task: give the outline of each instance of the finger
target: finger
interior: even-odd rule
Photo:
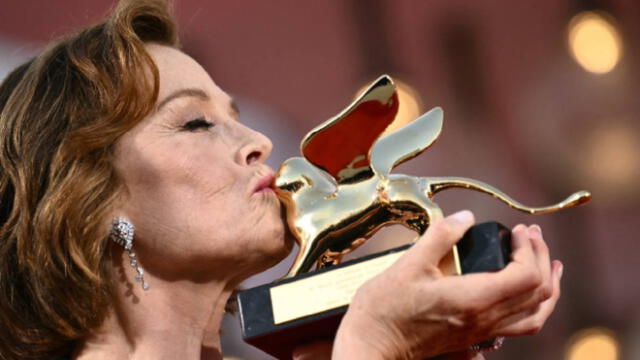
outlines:
[[[542,281],[537,257],[526,226],[521,224],[513,228],[512,235],[512,261],[503,269],[495,273],[498,286],[494,293],[495,297],[494,301],[498,303],[520,295],[524,295],[536,289]]]
[[[552,295],[553,281],[551,273],[552,266],[550,261],[548,248],[542,237],[541,229],[536,225],[532,225],[527,229],[529,237],[536,260],[537,265],[540,276],[540,284],[536,288],[504,301],[498,306],[493,307],[492,310],[498,318],[510,316],[517,313],[526,314],[528,310],[535,310],[539,304],[546,300]]]
[[[506,266],[513,265],[517,266],[520,264],[526,264],[533,263],[535,258],[535,254],[533,250],[533,246],[530,240],[528,228],[524,224],[519,224],[513,228],[512,233],[512,249],[511,262]]]
[[[512,252],[511,256],[512,260],[504,269],[493,273],[479,273],[469,274],[453,278],[461,283],[465,283],[469,294],[478,294],[482,296],[487,305],[493,306],[522,294],[526,294],[534,290],[540,285],[541,277],[538,268],[537,260],[528,233],[527,227],[523,225],[518,225],[513,229],[511,239]]]
[[[498,304],[491,307],[488,311],[487,319],[493,323],[501,323],[506,318],[516,319],[514,317],[518,316],[522,318],[529,316],[537,311],[542,301],[536,294],[536,290],[527,292],[503,301]]]
[[[534,311],[530,310],[515,314],[500,321],[495,334],[497,336],[517,336],[534,334],[540,331],[542,327],[554,309],[561,294],[560,284],[560,280],[562,276],[563,266],[559,261],[554,261],[552,265],[552,294],[550,298],[541,303]]]
[[[506,334],[505,336],[514,336],[532,334],[538,333],[554,309],[560,296],[560,279],[562,275],[562,264],[558,261],[554,261],[552,274],[553,282],[553,291],[551,297],[539,305],[536,309],[536,311],[532,311],[527,314],[526,312],[506,319],[502,322],[500,332]]]
[[[551,296],[553,286],[551,276],[551,262],[549,254],[549,250],[543,238],[541,228],[537,225],[533,225],[529,227],[528,231],[531,242],[537,261],[542,280],[542,285],[538,288],[536,296],[540,302],[541,302],[547,299]]]
[[[445,255],[452,251],[453,247],[462,237],[467,230],[472,226],[475,221],[473,214],[467,210],[463,210],[445,218],[436,220],[433,224],[431,224],[425,233],[407,253],[407,257],[414,261],[424,264],[436,266]]]
[[[493,273],[477,273],[444,278],[442,284],[446,282],[448,287],[458,289],[450,300],[454,305],[471,314],[482,314],[475,320],[481,322],[486,329],[494,329],[497,322],[505,317],[523,310],[519,306],[525,301],[540,284],[540,276],[537,266],[536,258],[530,241],[528,237],[528,229],[523,225],[517,225],[512,232],[512,262],[503,270]],[[509,302],[513,299],[519,299],[519,302]]]

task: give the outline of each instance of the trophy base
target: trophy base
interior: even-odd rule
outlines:
[[[333,340],[338,327],[351,299],[360,285],[386,269],[409,248],[411,244],[366,256],[337,265],[257,287],[240,292],[237,297],[239,308],[243,338],[248,343],[279,359],[290,359],[294,348],[306,343],[323,340]],[[510,255],[510,230],[495,222],[491,222],[473,226],[456,246],[460,262],[462,273],[493,271],[501,269],[508,263]],[[439,266],[446,274],[456,274],[454,263],[455,249]]]

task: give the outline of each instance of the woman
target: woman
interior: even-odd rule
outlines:
[[[270,188],[273,172],[263,164],[273,146],[267,138],[241,124],[232,100],[193,59],[178,50],[175,28],[167,5],[159,0],[122,1],[105,22],[58,41],[34,59],[12,71],[0,88],[0,205],[0,323],[0,359],[42,359],[60,356],[76,359],[200,359],[221,358],[218,330],[227,300],[240,282],[282,260],[293,245],[284,235],[279,202]],[[551,263],[538,226],[515,227],[513,262],[498,273],[443,277],[436,265],[473,222],[473,215],[465,210],[432,225],[425,235],[394,266],[359,289],[336,335],[331,356],[336,359],[379,359],[424,358],[452,352],[466,359],[476,355],[464,350],[481,340],[498,336],[514,336],[537,332],[552,311],[559,296],[560,262]],[[327,347],[312,345],[297,350],[296,357],[318,358]]]

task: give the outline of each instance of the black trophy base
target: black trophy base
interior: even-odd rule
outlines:
[[[347,296],[341,293],[337,295],[327,288],[334,285],[351,294],[356,290],[348,289],[350,282],[367,281],[356,277],[361,275],[373,277],[408,249],[410,245],[400,247],[363,257],[334,266],[250,289],[240,292],[237,297],[239,308],[243,338],[248,343],[279,359],[291,359],[293,350],[300,345],[310,342],[333,339],[342,318],[348,307],[348,300],[345,304],[340,297]],[[511,250],[511,233],[507,228],[497,222],[489,222],[473,226],[464,236],[457,245],[462,273],[496,271],[504,268],[509,261]],[[297,302],[291,304],[291,299]]]
[[[511,252],[511,234],[510,230],[501,224],[496,222],[487,222],[472,227],[468,230],[460,241],[456,245],[460,261],[462,274],[497,271],[505,268],[510,260]]]

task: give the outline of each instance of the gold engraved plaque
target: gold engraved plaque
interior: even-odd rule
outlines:
[[[278,324],[341,307],[349,304],[356,291],[363,283],[377,275],[386,269],[398,259],[406,250],[380,256],[373,259],[340,269],[319,274],[315,276],[272,287],[270,293],[272,304],[274,323]]]

